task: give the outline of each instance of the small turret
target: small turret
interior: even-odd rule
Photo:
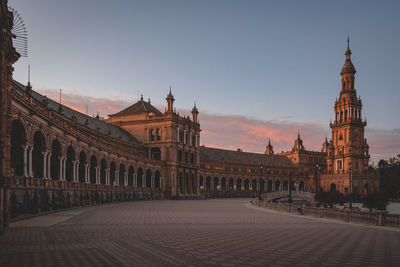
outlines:
[[[272,155],[274,154],[273,147],[270,142],[270,140],[269,138],[268,145],[266,147],[265,154],[268,155]]]
[[[197,108],[196,107],[196,103],[194,103],[194,106],[191,113],[192,113],[193,121],[194,123],[198,123],[198,115],[199,113]]]
[[[171,85],[170,87],[169,94],[168,94],[166,99],[167,101],[168,106],[167,109],[167,114],[171,114],[174,113],[173,103],[175,99],[174,98],[171,92]]]

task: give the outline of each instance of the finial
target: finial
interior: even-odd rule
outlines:
[[[62,90],[60,87],[59,96],[59,104],[61,105],[62,94]]]
[[[348,34],[347,43],[347,49],[351,49],[349,47],[349,36]]]
[[[28,93],[32,88],[30,82],[30,64],[28,64],[28,82],[27,87]]]
[[[169,92],[171,95],[171,84],[169,88]]]
[[[270,141],[270,137],[268,143],[270,145],[271,145]]]
[[[196,108],[196,101],[194,101],[194,108]]]
[[[141,94],[141,101],[143,101],[143,94]]]
[[[150,98],[148,98],[148,102],[150,105],[151,101]]]
[[[298,139],[300,139],[300,131],[298,129]]]

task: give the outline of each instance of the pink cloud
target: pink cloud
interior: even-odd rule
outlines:
[[[328,140],[330,136],[330,130],[328,124],[324,125],[316,123],[306,123],[281,121],[278,119],[287,117],[276,115],[272,120],[260,120],[251,118],[241,115],[225,115],[212,113],[200,110],[199,118],[202,130],[201,135],[201,144],[211,147],[235,150],[238,148],[251,152],[264,152],[269,137],[274,148],[275,153],[290,150],[293,146],[299,130],[305,147],[308,150],[320,151],[323,142],[328,132]],[[69,89],[63,94],[62,99],[63,104],[80,112],[85,113],[86,105],[88,106],[88,114],[93,115],[99,112],[100,116],[107,117],[107,115],[115,113],[134,103],[114,97],[112,99],[98,98],[90,96],[83,96],[73,89]],[[383,158],[387,159],[400,153],[400,129],[386,130],[379,130],[366,127],[366,135],[370,147],[371,161],[378,162],[379,159]],[[43,89],[38,91],[55,100],[59,99],[59,90]],[[190,114],[190,110],[180,109],[179,111],[181,115]],[[165,107],[156,103],[151,103],[163,112]]]

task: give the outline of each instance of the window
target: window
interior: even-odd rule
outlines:
[[[154,131],[152,128],[150,131],[150,140],[153,141],[154,141]]]
[[[160,129],[157,129],[156,132],[157,140],[161,140],[161,133]]]
[[[178,155],[178,161],[181,162],[182,162],[182,152],[183,151],[179,150]]]

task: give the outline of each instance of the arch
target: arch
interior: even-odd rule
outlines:
[[[115,185],[116,179],[116,165],[114,161],[113,160],[110,164],[110,185]]]
[[[283,186],[283,191],[288,191],[289,189],[289,185],[288,181],[284,181]]]
[[[235,179],[231,178],[230,177],[228,185],[229,187],[228,188],[229,190],[233,190],[234,188],[234,180]]]
[[[197,182],[196,175],[194,174],[192,174],[191,180],[192,190],[192,194],[196,194],[197,192]]]
[[[264,192],[265,182],[263,179],[260,179],[260,186],[259,190],[260,192]]]
[[[237,179],[236,184],[236,188],[237,190],[241,190],[242,188],[242,183],[241,179]]]
[[[244,187],[245,191],[249,191],[250,187],[249,189],[250,185],[249,179],[245,179],[244,183]]]
[[[183,174],[181,173],[179,173],[179,191],[182,195],[184,193],[183,182]]]
[[[101,160],[100,167],[100,183],[103,185],[107,184],[106,183],[106,172],[107,166],[107,162],[104,158]]]
[[[275,191],[279,191],[280,189],[280,181],[278,180],[276,181],[275,182]]]
[[[46,148],[45,138],[42,132],[38,131],[34,133],[33,141],[34,143],[32,155],[32,165],[33,173],[35,178],[43,178],[45,177],[45,173],[43,169],[43,165],[44,157],[43,153],[45,152]]]
[[[56,139],[55,138],[52,142],[51,147],[50,167],[50,176],[52,180],[58,180],[61,178],[60,175],[60,169],[61,167],[60,162],[60,158],[62,155],[61,145],[59,141]]]
[[[155,176],[154,185],[156,188],[160,188],[161,184],[160,175],[160,171],[156,170],[155,172]]]
[[[300,181],[299,184],[299,191],[304,191],[305,189],[304,185],[304,181]]]
[[[199,181],[199,183],[200,189],[204,190],[205,189],[203,183],[204,183],[203,176],[200,176]]]
[[[147,188],[151,188],[151,179],[152,173],[150,169],[147,169],[146,172],[146,186]]]
[[[143,169],[140,167],[139,166],[137,173],[137,185],[138,187],[142,187],[143,185],[142,181],[143,179]]]
[[[78,178],[80,183],[84,183],[85,181],[85,175],[86,169],[85,171],[85,166],[87,163],[87,157],[85,152],[83,151],[82,150],[79,154],[79,167]]]
[[[11,142],[10,157],[11,163],[10,161],[11,166],[14,170],[14,175],[19,176],[23,176],[24,174],[24,167],[25,169],[24,160],[24,151],[23,146],[26,145],[27,138],[25,129],[22,123],[18,120],[13,120],[11,126]]]
[[[188,173],[185,173],[185,190],[187,194],[190,194],[191,192],[191,190],[190,177]]]
[[[90,183],[92,184],[96,184],[97,180],[96,182],[96,175],[97,161],[97,157],[94,155],[92,155],[90,161]]]
[[[221,189],[225,191],[227,187],[227,182],[225,177],[223,177],[221,181]]]
[[[367,196],[369,193],[369,188],[368,183],[365,183],[364,185],[364,189],[363,187],[364,191],[363,192],[364,196]]]
[[[211,178],[208,176],[207,175],[206,182],[206,190],[210,190],[211,184]]]
[[[256,179],[253,179],[251,185],[253,191],[257,191],[257,183]]]
[[[128,186],[133,186],[134,174],[134,169],[132,165],[130,165],[128,171]]]
[[[214,191],[218,190],[219,178],[217,177],[214,178],[213,189]]]
[[[270,192],[271,192],[273,188],[273,184],[272,180],[268,180],[267,185],[267,191]]]
[[[119,186],[125,186],[125,166],[124,164],[120,164],[119,173]]]
[[[73,179],[73,163],[75,160],[75,151],[72,145],[69,145],[67,149],[66,167],[66,180],[68,181],[72,181]]]
[[[336,184],[335,183],[331,183],[330,186],[330,192],[335,192],[336,190]]]

